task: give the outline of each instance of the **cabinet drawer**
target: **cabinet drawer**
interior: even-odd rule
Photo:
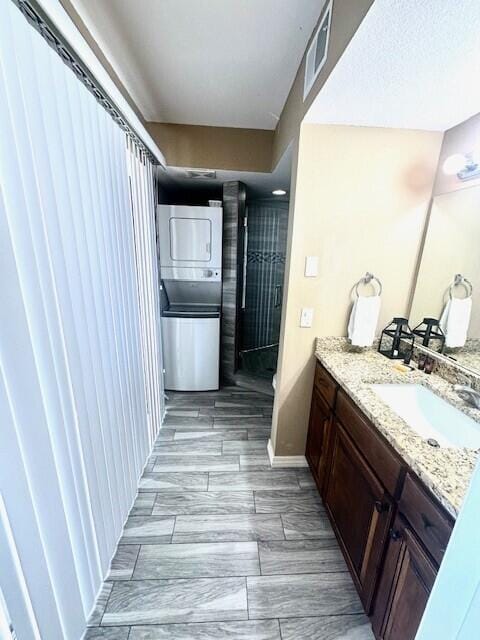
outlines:
[[[380,435],[345,393],[341,389],[337,395],[336,414],[341,423],[371,466],[389,493],[395,497],[399,487],[399,483],[404,467],[399,457],[397,457],[388,444],[384,442]]]
[[[338,386],[335,381],[321,364],[317,362],[314,381],[314,386],[332,409],[335,405],[335,402]]]
[[[434,501],[411,475],[407,473],[399,503],[399,510],[409,522],[418,537],[428,550],[433,558],[440,564],[452,531],[453,523],[444,511]]]

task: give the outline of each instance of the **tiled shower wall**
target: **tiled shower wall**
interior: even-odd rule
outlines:
[[[245,307],[243,318],[241,349],[253,349],[278,343],[279,339],[285,263],[289,203],[280,201],[254,201],[248,203],[247,209],[248,225],[247,268]]]

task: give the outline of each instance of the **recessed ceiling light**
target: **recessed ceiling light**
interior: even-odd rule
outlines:
[[[287,192],[285,190],[281,189],[276,189],[272,191],[272,194],[276,196],[281,196],[286,195]]]

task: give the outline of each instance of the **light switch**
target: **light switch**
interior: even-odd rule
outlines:
[[[318,274],[318,256],[307,256],[305,260],[305,277],[316,277]]]
[[[313,320],[313,312],[314,312],[313,308],[304,308],[301,310],[300,327],[307,328],[312,326]]]

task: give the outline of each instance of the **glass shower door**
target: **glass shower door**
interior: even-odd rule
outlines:
[[[241,348],[240,354],[241,366],[247,372],[271,379],[275,372],[278,354],[286,247],[288,210],[288,202],[264,202],[249,203],[247,211],[248,224],[246,232],[244,263],[244,287]]]

